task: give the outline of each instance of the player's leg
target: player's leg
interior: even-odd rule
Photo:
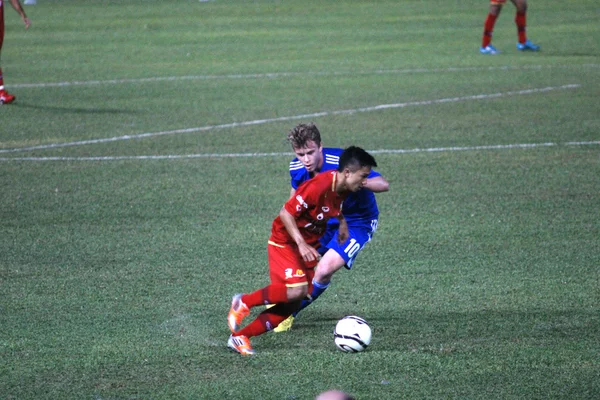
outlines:
[[[1,64],[0,65],[0,104],[7,104],[13,102],[16,97],[10,94],[5,91],[4,86]],[[1,52],[3,43],[4,35],[4,18],[2,14],[2,7],[0,7],[0,64],[1,62]]]
[[[344,267],[350,270],[358,254],[371,239],[374,232],[373,227],[377,227],[377,220],[372,220],[369,225],[359,226],[349,226],[349,238],[342,244],[338,243],[337,231],[327,245],[328,249],[319,262],[316,268],[314,277],[312,280],[312,289],[309,296],[302,301],[298,310],[276,328],[274,332],[282,332],[291,329],[295,318],[300,311],[308,306],[323,294],[330,285],[331,279],[335,272]]]
[[[484,29],[482,37],[482,42],[480,50],[481,54],[489,54],[491,55],[499,53],[491,43],[494,27],[497,19],[500,14],[502,7],[506,0],[492,0],[490,3],[489,11],[484,24]]]
[[[243,319],[250,314],[250,309],[254,307],[262,305],[295,302],[302,300],[308,294],[308,285],[304,263],[295,249],[269,244],[267,248],[271,283],[264,287],[253,292],[245,294],[238,294],[233,297],[228,319],[228,323],[232,333],[237,333]]]
[[[312,284],[313,282],[313,288],[309,299],[304,299],[299,309],[296,313],[306,307],[318,298],[329,286],[333,275],[336,272],[346,265],[349,260],[341,256],[338,249],[330,248],[320,260],[316,269]]]
[[[259,314],[256,319],[240,330],[230,335],[228,342],[228,347],[237,352],[243,355],[251,355],[255,353],[251,346],[250,339],[252,337],[260,335],[274,329],[281,323],[291,316],[292,312],[299,307],[300,301],[294,301],[296,302],[280,303],[276,304],[272,307],[268,308]]]
[[[517,49],[521,51],[539,51],[541,47],[537,45],[528,40],[526,32],[526,20],[527,8],[528,8],[526,0],[511,0],[514,5],[515,5],[516,9],[515,19],[514,19],[517,29],[518,38]]]
[[[295,250],[287,247],[268,245],[268,253],[271,284],[252,293],[234,296],[228,317],[228,321],[232,334],[228,341],[228,347],[243,355],[249,355],[254,354],[249,338],[260,335],[275,328],[298,308],[301,299],[307,295],[309,284],[303,260],[299,256]],[[257,305],[274,304],[276,305],[264,311],[253,321],[245,327],[238,330],[243,318],[248,315],[251,308]],[[241,313],[242,318],[235,317]]]

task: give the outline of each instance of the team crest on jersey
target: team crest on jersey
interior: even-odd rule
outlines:
[[[302,197],[303,196],[298,195],[297,194],[296,199],[299,203],[300,204],[305,208],[307,209],[308,207],[307,203],[306,203]]]

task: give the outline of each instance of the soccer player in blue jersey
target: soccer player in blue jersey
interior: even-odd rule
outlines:
[[[334,273],[344,267],[350,270],[358,254],[371,239],[377,227],[379,212],[374,193],[385,192],[389,190],[389,183],[377,172],[372,170],[363,189],[355,193],[351,193],[343,204],[342,212],[348,224],[349,236],[347,240],[341,243],[338,242],[338,221],[329,220],[325,235],[321,238],[319,252],[322,256],[316,269],[313,281],[313,290],[302,303],[298,311],[284,321],[274,331],[281,332],[289,330],[297,313],[317,299],[329,286]],[[298,125],[288,133],[287,137],[296,156],[290,163],[289,170],[291,178],[291,187],[290,197],[294,196],[296,190],[300,184],[325,171],[337,170],[340,156],[344,150],[340,148],[326,148],[322,147],[320,132],[314,123]]]

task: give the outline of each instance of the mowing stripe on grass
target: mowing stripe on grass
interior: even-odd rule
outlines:
[[[173,130],[169,131],[154,132],[97,139],[69,142],[58,143],[9,149],[0,149],[0,153],[9,153],[39,150],[97,144],[159,136],[208,131],[218,129],[223,129],[265,124],[270,123],[313,118],[337,115],[348,115],[357,113],[368,112],[390,109],[401,108],[412,106],[421,106],[465,101],[472,100],[484,100],[496,98],[530,94],[559,90],[580,88],[581,84],[570,84],[554,87],[549,87],[487,94],[483,94],[448,98],[381,105],[345,110],[319,112],[315,113],[266,119],[252,120],[248,121]]]
[[[110,156],[78,157],[0,157],[0,162],[5,161],[111,161],[134,160],[173,160],[188,159],[211,158],[240,158],[275,157],[284,156],[289,157],[295,154],[291,152],[273,152],[271,153],[208,153],[181,155],[152,155],[130,156]],[[405,154],[429,152],[449,152],[470,151],[493,150],[516,149],[525,149],[558,146],[581,146],[600,145],[600,141],[582,141],[578,142],[571,142],[559,143],[553,142],[497,145],[468,146],[464,147],[414,148],[416,149],[388,149],[368,150],[373,154]]]
[[[245,74],[205,75],[196,75],[138,78],[101,80],[75,81],[36,83],[10,84],[11,88],[41,88],[79,86],[108,85],[123,84],[133,84],[172,81],[207,80],[263,79],[273,79],[289,77],[306,76],[343,76],[401,74],[424,73],[444,73],[478,71],[503,71],[526,70],[536,70],[560,68],[584,67],[585,68],[600,68],[600,64],[582,64],[578,65],[545,65],[505,66],[489,66],[433,68],[397,69],[362,71],[299,72],[284,72]]]

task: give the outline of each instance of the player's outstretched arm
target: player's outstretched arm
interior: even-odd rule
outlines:
[[[364,187],[370,190],[375,193],[385,192],[389,191],[389,183],[386,179],[381,176],[375,176],[377,177],[369,178],[368,177],[367,182]]]

